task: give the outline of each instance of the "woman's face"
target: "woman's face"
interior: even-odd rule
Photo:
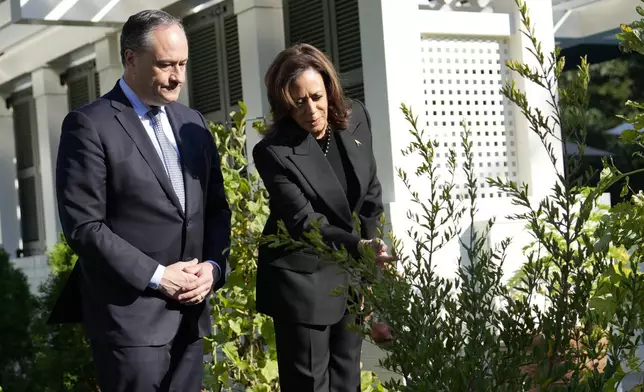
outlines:
[[[321,74],[313,69],[309,69],[301,74],[290,87],[290,93],[296,105],[290,114],[301,128],[313,134],[317,138],[324,137],[327,124],[328,102],[326,89]]]

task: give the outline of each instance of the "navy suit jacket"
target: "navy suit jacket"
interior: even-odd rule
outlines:
[[[71,248],[79,255],[79,259],[50,316],[50,323],[84,322],[90,339],[103,343],[128,346],[164,345],[174,338],[182,321],[190,334],[202,337],[211,331],[208,300],[194,306],[182,305],[147,286],[159,263],[165,266],[181,260],[215,260],[224,273],[230,238],[231,213],[226,199],[218,152],[205,120],[200,113],[178,103],[168,104],[166,110],[180,151],[186,197],[186,205],[184,214],[162,163],[132,106],[117,83],[113,90],[94,102],[69,113],[63,123],[56,168],[56,188],[59,214],[64,234]],[[215,290],[225,284],[223,278],[216,283]]]

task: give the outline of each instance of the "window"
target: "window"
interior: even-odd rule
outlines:
[[[286,45],[288,46],[298,43],[309,43],[326,53],[332,60],[338,72],[347,96],[364,102],[364,93],[362,69],[362,60],[358,0],[283,0]]]
[[[36,153],[38,144],[36,130],[35,104],[32,95],[31,88],[12,95],[10,100],[13,108],[13,117],[15,140],[18,187],[18,193],[20,212],[20,225],[22,245],[22,255],[27,256],[42,254],[45,250],[42,211],[42,192],[40,192],[39,159]]]
[[[61,75],[61,79],[63,83],[67,84],[68,88],[68,101],[69,109],[73,110],[83,105],[90,103],[100,96],[100,85],[99,76],[96,70],[95,61],[93,60],[71,68]]]
[[[189,45],[188,78],[188,87],[191,107],[201,112],[208,119],[218,123],[223,123],[228,120],[228,113],[238,108],[238,102],[243,99],[238,28],[237,17],[233,11],[232,1],[225,1],[214,6],[187,17],[183,21],[188,39]]]

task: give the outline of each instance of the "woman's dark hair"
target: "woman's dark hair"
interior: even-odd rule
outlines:
[[[332,63],[325,54],[310,44],[298,44],[285,49],[277,55],[271,64],[265,76],[265,81],[269,103],[273,117],[274,125],[279,125],[291,116],[292,110],[297,106],[290,92],[291,86],[300,75],[310,69],[318,72],[323,77],[328,103],[328,123],[335,129],[344,129],[348,128],[351,107],[343,92],[338,75]],[[271,130],[275,132],[275,127]]]

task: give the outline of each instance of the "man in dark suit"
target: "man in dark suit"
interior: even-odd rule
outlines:
[[[207,297],[225,283],[226,254],[230,239],[230,210],[225,196],[219,156],[205,120],[201,114],[176,102],[184,80],[188,51],[186,36],[179,20],[162,11],[143,11],[128,18],[122,30],[121,51],[124,73],[113,89],[98,100],[69,113],[63,122],[56,172],[56,183],[59,213],[65,237],[80,258],[51,316],[51,322],[84,322],[89,339],[102,392],[131,391],[200,391],[203,369],[203,336],[211,331]]]

